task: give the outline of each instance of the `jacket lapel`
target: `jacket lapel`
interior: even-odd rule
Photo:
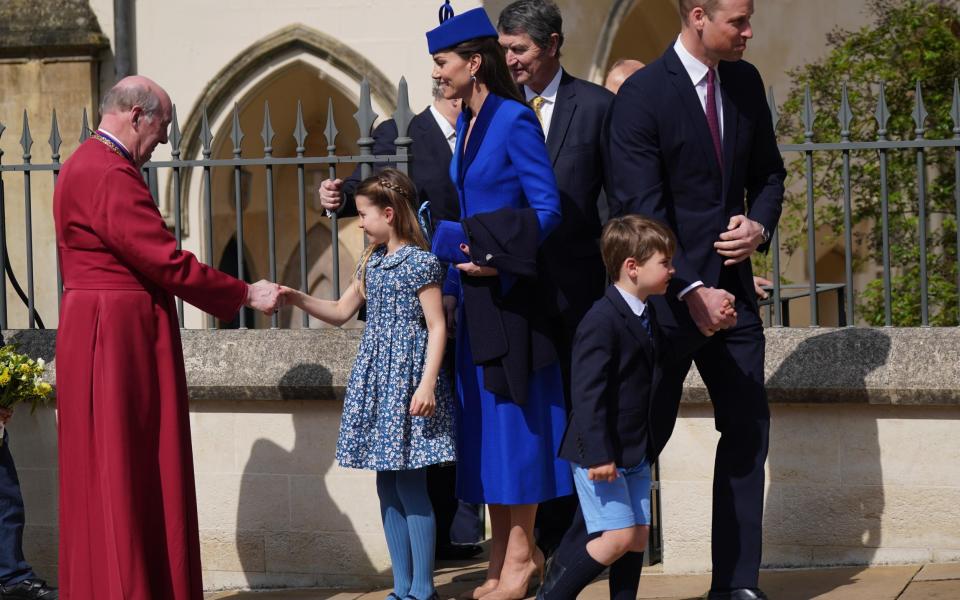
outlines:
[[[696,90],[687,72],[675,50],[671,46],[664,55],[664,64],[671,75],[670,79],[679,97],[681,105],[686,113],[702,152],[705,160],[712,166],[717,174],[721,175],[712,138],[704,109]]]
[[[548,135],[546,141],[551,163],[555,165],[574,114],[577,108],[574,78],[564,71],[561,77]]]
[[[732,74],[724,68],[726,63],[721,62],[718,67],[718,72],[723,71],[720,75],[722,105],[723,109],[723,161],[724,167],[723,184],[723,199],[725,203],[733,171],[738,130],[739,112],[735,102],[729,91],[732,87],[731,79]]]
[[[639,343],[650,360],[654,358],[653,347],[650,338],[640,321],[639,317],[632,311],[614,285],[610,285],[607,289],[606,293],[606,297],[613,305],[620,314],[624,321],[627,329]]]
[[[486,133],[499,107],[505,99],[491,93],[486,97],[474,124],[459,168],[458,178],[461,188],[466,172],[477,155]],[[461,139],[466,137],[470,116],[469,112],[465,111],[458,120],[457,135],[457,148],[461,148]]]

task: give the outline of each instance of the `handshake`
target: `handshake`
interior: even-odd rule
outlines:
[[[282,290],[282,286],[265,280],[261,280],[247,286],[247,297],[244,305],[259,311],[268,316],[275,314],[284,304],[284,295]]]

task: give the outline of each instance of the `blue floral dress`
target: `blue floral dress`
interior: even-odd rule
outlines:
[[[434,255],[414,246],[403,246],[390,256],[383,247],[373,252],[366,266],[367,320],[346,392],[336,453],[338,464],[344,467],[381,471],[413,469],[455,460],[454,417],[451,390],[446,376],[442,372],[436,386],[436,410],[432,417],[410,416],[409,404],[423,374],[428,334],[417,292],[424,286],[441,282],[445,272]]]

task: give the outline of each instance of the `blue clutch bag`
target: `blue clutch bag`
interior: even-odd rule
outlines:
[[[461,222],[441,220],[436,222],[432,236],[431,251],[442,263],[457,264],[471,261],[470,257],[460,249],[460,245],[469,243]]]

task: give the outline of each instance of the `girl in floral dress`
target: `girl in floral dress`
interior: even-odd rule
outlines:
[[[355,279],[339,301],[321,300],[285,287],[285,300],[319,319],[335,325],[344,324],[366,302],[367,320],[346,392],[336,455],[338,463],[344,467],[374,470],[386,539],[393,567],[394,589],[387,600],[430,600],[437,596],[432,579],[435,541],[435,520],[426,485],[426,466],[455,460],[453,409],[450,386],[440,371],[446,335],[440,285],[444,272],[436,257],[426,250],[427,245],[410,204],[418,197],[411,179],[395,169],[387,169],[363,181],[355,193],[361,228],[371,242],[362,256]]]

